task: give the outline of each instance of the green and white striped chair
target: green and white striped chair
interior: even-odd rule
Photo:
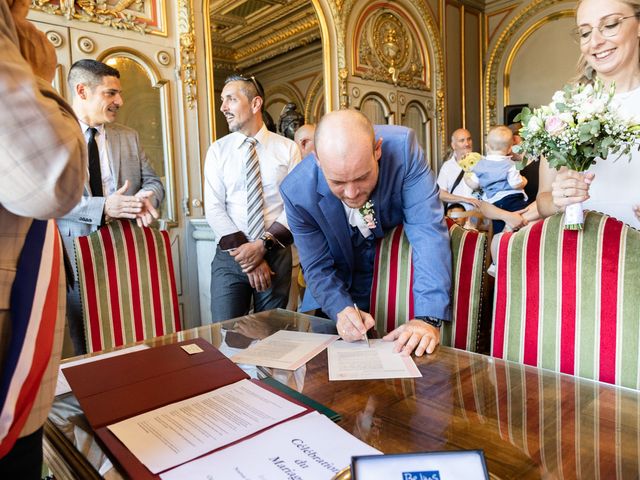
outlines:
[[[485,233],[462,228],[447,218],[451,242],[453,262],[452,271],[452,321],[444,324],[442,331],[441,344],[477,352],[481,310],[484,263],[487,242]],[[413,276],[411,247],[401,224],[390,231],[378,243],[376,253],[371,298],[371,312],[376,321],[376,329],[379,334],[384,334],[405,323],[413,317]]]
[[[640,233],[612,217],[596,212],[587,212],[583,231],[563,230],[563,215],[558,214],[518,232],[503,234],[499,246],[494,303],[492,355],[521,363],[636,389],[640,388]]]
[[[88,353],[179,331],[181,327],[170,240],[167,232],[138,226],[127,220],[112,222],[87,236],[76,238],[75,244],[78,273]]]

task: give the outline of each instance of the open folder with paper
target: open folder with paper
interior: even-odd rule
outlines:
[[[158,478],[160,474],[185,463],[249,439],[258,439],[261,433],[310,413],[311,409],[275,389],[256,380],[249,380],[243,371],[210,344],[202,339],[196,339],[68,368],[65,373],[76,396],[98,438],[107,449],[112,459],[128,477],[137,479]],[[348,438],[353,440],[351,448],[342,452],[343,456],[377,452],[343,431]],[[187,351],[202,351],[190,355]]]
[[[154,348],[96,362],[68,368],[65,374],[89,422],[99,439],[110,452],[113,460],[117,462],[127,475],[135,479],[157,478],[108,427],[133,417],[208,393],[241,381],[249,382],[245,373],[214,347],[202,338]],[[283,398],[285,404],[290,405],[290,416],[309,410]],[[203,352],[190,355],[181,346],[196,344]],[[176,456],[176,463],[165,467],[169,468],[185,461],[184,456]],[[264,392],[282,397],[280,393],[267,392],[267,388],[254,386]],[[231,416],[237,405],[228,405],[228,412]]]

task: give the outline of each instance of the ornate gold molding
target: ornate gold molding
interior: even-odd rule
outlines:
[[[340,105],[340,109],[345,109],[349,107],[349,98],[347,86],[348,71],[347,68],[340,69],[338,74],[339,78],[339,91]]]
[[[183,84],[184,99],[189,109],[193,109],[197,98],[196,93],[197,88],[196,69],[196,57],[195,38],[191,0],[178,0],[178,28],[180,43],[180,77]]]
[[[572,17],[575,13],[575,9],[571,9],[558,12],[555,12],[539,20],[529,27],[527,29],[518,39],[513,47],[510,51],[507,58],[503,75],[503,105],[510,105],[510,73],[516,56],[521,47],[528,38],[537,30],[544,25],[553,21],[568,17]]]
[[[69,20],[76,20],[95,23],[117,30],[125,30],[143,33],[154,33],[165,34],[164,29],[154,30],[137,12],[144,13],[144,0],[119,0],[115,5],[107,3],[107,0],[60,0],[56,3],[52,3],[52,0],[31,0],[31,9],[53,15],[63,16]],[[164,12],[164,6],[160,9]]]
[[[305,122],[311,123],[312,118],[314,122],[317,121],[314,114],[313,108],[317,103],[318,95],[322,95],[323,91],[323,76],[319,75],[316,79],[314,79],[307,91],[304,104],[303,113],[305,117]]]
[[[573,0],[535,0],[515,16],[503,30],[497,41],[495,46],[490,55],[488,60],[485,78],[485,91],[486,97],[484,122],[485,120],[485,132],[493,125],[497,124],[497,106],[498,102],[497,93],[497,79],[499,74],[498,69],[507,47],[512,40],[517,35],[521,35],[520,28],[529,20],[549,7],[556,6],[560,3],[565,3],[576,4]]]
[[[446,139],[446,122],[444,112],[444,101],[446,93],[445,88],[445,71],[443,50],[441,42],[440,31],[438,24],[432,15],[432,12],[425,0],[416,0],[412,2],[414,6],[419,12],[424,27],[426,28],[428,38],[433,42],[429,45],[433,50],[431,53],[436,62],[433,67],[435,72],[434,85],[429,81],[430,86],[435,90],[437,98],[438,109],[437,124],[437,130],[440,145],[443,149],[447,144]]]
[[[319,22],[314,12],[313,18],[308,18],[293,24],[285,31],[278,32],[277,34],[262,38],[258,41],[244,48],[236,49],[233,54],[233,59],[237,61],[239,66],[250,64],[256,64],[280,54],[307,44],[320,39]]]
[[[425,62],[425,53],[421,51],[416,32],[412,31],[412,26],[399,16],[399,12],[388,8],[379,9],[374,7],[373,11],[367,12],[362,24],[356,26],[356,40],[353,46],[357,48],[353,57],[353,64],[354,75],[363,78],[409,88],[428,90]]]

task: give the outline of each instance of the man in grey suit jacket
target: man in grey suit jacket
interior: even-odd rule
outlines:
[[[82,199],[72,211],[57,221],[64,243],[75,270],[74,238],[90,234],[111,219],[135,219],[139,225],[147,226],[158,216],[157,209],[164,196],[164,188],[143,150],[137,132],[127,127],[113,123],[118,110],[123,103],[118,70],[98,61],[87,59],[74,63],[69,71],[68,83],[73,96],[73,108],[80,121],[89,148],[89,181],[85,186]],[[71,339],[76,354],[85,353],[85,337],[78,284],[68,296],[68,317]],[[92,166],[92,147],[94,152],[94,162]]]

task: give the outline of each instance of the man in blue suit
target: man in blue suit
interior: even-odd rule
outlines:
[[[397,225],[403,224],[413,249],[415,318],[388,334],[384,340],[396,340],[396,350],[419,355],[432,352],[439,343],[441,323],[450,317],[449,306],[451,275],[451,255],[448,235],[443,219],[443,209],[438,197],[438,187],[412,130],[404,127],[388,126],[373,126],[365,116],[355,110],[340,110],[325,115],[317,127],[315,136],[316,154],[307,156],[287,177],[280,186],[288,220],[300,257],[308,287],[301,309],[321,308],[328,316],[336,321],[339,334],[347,341],[358,341],[375,322],[368,312],[375,251],[375,240]],[[354,303],[362,310],[362,321]]]

